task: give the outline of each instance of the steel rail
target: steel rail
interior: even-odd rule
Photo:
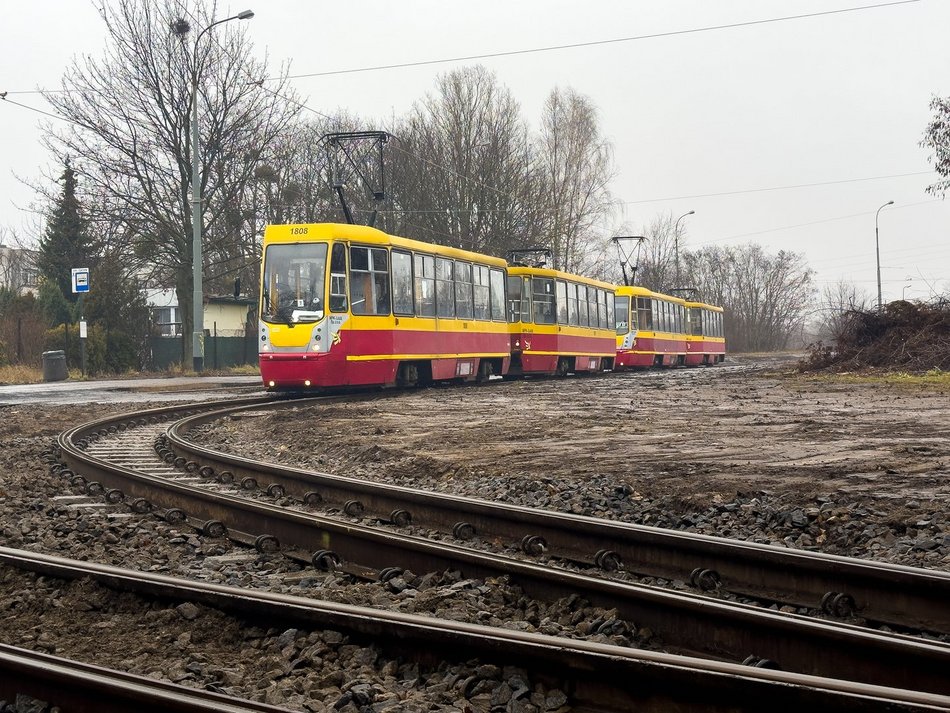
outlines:
[[[839,711],[920,710],[950,710],[949,696],[759,668],[585,641],[555,637],[415,615],[183,579],[0,547],[0,564],[63,579],[89,578],[109,588],[172,601],[196,602],[254,622],[281,623],[307,629],[331,628],[345,631],[361,641],[406,656],[408,644],[425,659],[435,653],[448,660],[479,658],[501,659],[527,669],[532,680],[546,680],[571,693],[573,710],[666,712],[671,709],[733,712],[762,710],[766,701],[769,711],[834,710]],[[262,706],[242,710],[273,710]]]
[[[246,536],[265,535],[276,537],[283,547],[323,553],[331,549],[342,563],[351,562],[381,570],[397,566],[419,572],[459,569],[467,577],[485,578],[510,575],[529,595],[548,600],[578,594],[595,605],[616,610],[625,620],[649,626],[672,652],[702,655],[724,660],[742,661],[751,656],[776,662],[782,669],[821,676],[831,673],[843,679],[937,693],[950,693],[950,646],[909,637],[882,634],[855,626],[828,623],[802,616],[773,612],[746,605],[728,604],[709,597],[590,577],[454,545],[423,539],[214,492],[139,472],[95,457],[73,444],[74,436],[99,429],[108,419],[68,430],[58,438],[61,455],[70,469],[157,506],[184,509],[192,518],[222,522]]]
[[[818,609],[823,606],[828,615],[847,616],[856,613],[870,621],[950,635],[950,573],[775,546],[529,508],[366,481],[252,460],[204,448],[186,437],[189,430],[254,406],[245,406],[183,418],[168,429],[169,446],[186,458],[219,470],[231,470],[237,478],[266,476],[268,482],[280,484],[289,494],[302,499],[315,491],[323,501],[340,506],[357,499],[368,516],[386,520],[400,512],[415,525],[451,532],[460,523],[467,523],[483,540],[504,541],[531,554],[542,554],[571,562],[596,565],[602,563],[641,575],[693,582],[698,588],[716,588],[765,601]]]
[[[286,709],[171,683],[11,646],[0,643],[0,697],[10,701],[22,693],[75,713],[126,713],[133,710],[139,713],[280,713]]]

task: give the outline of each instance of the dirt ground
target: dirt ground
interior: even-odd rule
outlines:
[[[950,393],[946,387],[837,382],[796,374],[792,358],[734,357],[720,367],[612,374],[607,376],[499,383],[481,387],[435,387],[388,399],[292,409],[278,414],[258,411],[224,425],[211,435],[225,448],[264,459],[424,488],[556,509],[861,556],[897,544],[905,564],[948,566],[944,505],[950,489]],[[826,521],[848,521],[846,538],[836,537]],[[751,511],[743,523],[730,514],[733,509]]]
[[[898,500],[943,499],[950,490],[946,476],[950,455],[950,392],[884,384],[830,384],[826,380],[795,375],[782,360],[750,358],[715,368],[658,372],[637,372],[594,378],[515,382],[479,388],[433,388],[388,400],[303,409],[245,421],[245,450],[271,452],[281,461],[296,456],[317,466],[370,461],[393,476],[409,477],[412,469],[420,485],[442,486],[473,474],[569,480],[604,474],[642,491],[661,491],[703,506],[748,490],[797,493],[804,496],[840,491]]]

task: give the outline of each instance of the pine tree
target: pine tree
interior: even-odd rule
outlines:
[[[72,294],[71,269],[82,267],[92,268],[91,262],[94,256],[94,247],[88,233],[88,223],[82,214],[81,207],[77,194],[77,177],[67,158],[62,176],[63,190],[61,196],[50,212],[44,237],[40,241],[37,265],[40,272],[46,279],[57,285],[64,296],[69,300],[75,302],[77,295]]]

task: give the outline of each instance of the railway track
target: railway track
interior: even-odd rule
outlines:
[[[383,579],[403,567],[423,572],[456,567],[470,577],[509,575],[538,598],[578,594],[633,621],[645,621],[662,636],[670,651],[685,652],[712,660],[776,665],[799,675],[829,675],[861,685],[879,684],[942,696],[950,692],[944,674],[950,655],[947,645],[907,637],[882,635],[868,630],[722,602],[710,597],[666,591],[583,575],[450,544],[437,543],[349,521],[343,521],[268,503],[261,490],[272,498],[296,495],[303,504],[339,503],[349,516],[375,517],[398,526],[423,521],[432,528],[452,522],[452,531],[461,538],[474,533],[520,542],[526,553],[549,557],[553,551],[566,561],[609,569],[635,562],[661,562],[666,555],[684,559],[702,552],[705,563],[744,556],[744,550],[767,549],[767,562],[795,551],[727,545],[733,550],[715,556],[716,538],[697,538],[702,546],[689,548],[688,538],[680,534],[520,509],[509,510],[481,501],[455,499],[398,488],[375,488],[365,482],[258,464],[222,454],[205,452],[181,434],[233,410],[233,402],[227,409],[208,407],[181,420],[181,409],[171,408],[90,423],[62,434],[58,442],[62,463],[54,466],[71,482],[114,502],[125,501],[137,512],[159,509],[170,521],[184,521],[209,534],[229,533],[239,541],[265,551],[279,548],[286,554],[365,579]],[[221,490],[221,480],[241,484],[258,497],[251,501]],[[881,581],[898,574],[914,585],[914,576],[934,575],[909,568],[888,568]],[[854,559],[819,557],[822,567],[866,565]],[[694,577],[698,584],[722,574],[706,565]],[[588,548],[598,536],[598,526],[603,524],[601,549],[592,557]],[[935,573],[929,588],[946,587],[947,578]],[[238,408],[262,408],[261,400],[247,400]],[[686,571],[690,563],[676,562],[676,571]],[[754,561],[730,572],[754,569]],[[913,601],[915,590],[901,594]],[[782,590],[769,583],[767,592]],[[572,529],[583,533],[571,540]],[[653,546],[659,553],[644,554]]]
[[[669,711],[671,706],[706,711],[761,711],[765,700],[772,711],[799,711],[804,709],[847,711],[905,710],[926,711],[950,709],[950,697],[680,656],[449,621],[181,579],[0,547],[0,563],[49,577],[92,580],[111,588],[166,600],[197,602],[239,616],[250,623],[277,622],[308,628],[334,628],[385,649],[422,651],[451,661],[458,656],[516,660],[533,677],[556,681],[559,686],[572,692],[572,711]],[[281,710],[272,706],[242,701],[8,647],[0,647],[0,691],[49,690],[49,685],[63,686],[54,697],[71,710],[122,711],[135,707],[141,710],[243,712]]]

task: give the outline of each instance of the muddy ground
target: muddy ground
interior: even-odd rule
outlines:
[[[950,566],[944,503],[950,490],[950,391],[945,387],[842,383],[796,374],[793,359],[734,357],[719,367],[491,384],[483,387],[425,389],[390,399],[300,408],[277,414],[255,411],[208,434],[224,448],[265,459],[440,491],[741,538],[932,567]]]
[[[719,367],[426,389],[316,407],[294,404],[282,412],[256,410],[218,424],[201,434],[221,449],[330,472],[556,510],[950,571],[950,527],[946,515],[950,453],[950,388],[838,383],[797,375],[790,360],[734,357]],[[141,600],[94,587],[0,569],[0,641],[304,711],[483,711],[502,709],[525,713],[571,710],[562,693],[529,681],[506,662],[450,662],[427,670],[334,632],[285,631],[239,622],[205,607]],[[248,556],[232,543],[177,529],[152,516],[129,516],[127,506],[91,503],[81,506],[55,498],[76,492],[50,473],[39,457],[61,430],[111,412],[135,411],[141,405],[0,406],[0,540],[4,545],[235,585],[267,588],[350,603],[398,608],[449,618],[468,619],[470,612],[494,612],[488,624],[590,639],[589,622],[602,614],[559,602],[537,606],[516,591],[417,573],[396,593],[374,583],[355,584],[343,576],[305,572],[276,556]],[[592,638],[629,646],[645,645],[648,622],[618,622],[620,634]],[[475,695],[463,695],[456,684],[477,672],[484,682]]]

